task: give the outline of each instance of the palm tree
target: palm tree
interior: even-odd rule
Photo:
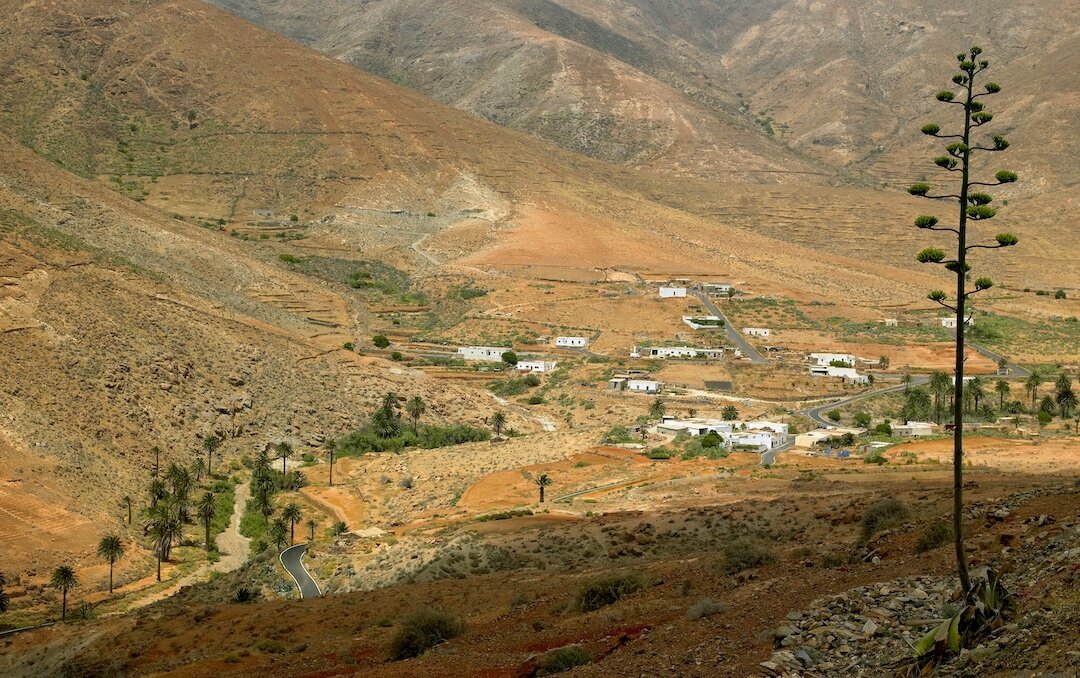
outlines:
[[[916,388],[907,392],[903,408],[903,415],[905,419],[910,420],[916,419],[921,415],[928,412],[931,406],[931,397],[925,390]]]
[[[420,396],[415,396],[406,403],[405,409],[408,415],[409,415],[413,422],[414,433],[418,433],[418,420],[423,415],[426,410],[426,405]]]
[[[127,521],[129,525],[132,523],[132,513],[133,501],[130,495],[126,495],[121,498],[121,502],[126,508],[128,517]]]
[[[157,477],[160,472],[160,456],[161,450],[159,446],[153,446],[151,449],[155,456],[155,460],[154,467],[152,474],[153,477]]]
[[[1056,402],[1060,410],[1062,417],[1068,417],[1070,413],[1078,404],[1078,400],[1074,391],[1070,388],[1058,392],[1056,396]]]
[[[98,545],[97,554],[109,562],[109,594],[111,595],[113,591],[113,573],[114,563],[124,555],[125,547],[118,536],[110,535],[102,538]]]
[[[904,390],[905,394],[909,391],[910,385],[912,381],[912,375],[905,370],[901,375],[901,382],[904,386]]]
[[[335,455],[337,447],[337,441],[332,438],[325,441],[325,445],[327,449],[329,460],[329,481],[328,486],[332,487],[333,483],[333,468],[335,459]]]
[[[205,548],[207,552],[212,551],[211,542],[211,524],[213,519],[217,513],[217,503],[215,495],[210,491],[206,491],[196,506],[197,513],[203,523],[205,531]]]
[[[213,473],[212,457],[214,453],[221,445],[223,441],[214,434],[211,434],[203,440],[202,447],[207,451],[207,458],[206,471],[208,475],[212,475]]]
[[[1039,411],[1052,415],[1056,414],[1056,401],[1051,395],[1045,395],[1039,404]]]
[[[1055,390],[1060,393],[1067,390],[1071,390],[1071,380],[1069,375],[1065,372],[1061,372],[1055,381]]]
[[[10,599],[8,595],[5,591],[6,583],[6,578],[2,572],[0,572],[0,613],[4,613],[9,609],[10,603]]]
[[[971,398],[973,402],[972,412],[978,412],[979,406],[979,401],[986,396],[985,387],[984,389],[985,381],[980,377],[977,376],[972,378],[967,385],[967,393]]]
[[[169,558],[173,541],[180,535],[182,530],[181,510],[180,503],[172,496],[165,498],[146,510],[149,521],[146,531],[154,538],[154,548],[157,559],[157,580],[161,582],[161,564]]]
[[[148,493],[150,497],[150,508],[155,508],[160,500],[164,499],[168,494],[168,490],[164,481],[155,475],[148,486]]]
[[[60,589],[62,593],[62,621],[66,621],[67,596],[68,592],[78,584],[78,580],[73,568],[67,565],[61,565],[53,571],[50,582],[51,586]]]
[[[264,516],[264,524],[269,524],[269,516],[273,514],[274,508],[271,493],[261,488],[253,495],[252,501],[254,502],[253,507]]]
[[[181,522],[188,522],[190,518],[190,494],[194,484],[191,473],[186,469],[176,463],[172,463],[165,474],[172,489],[172,497],[176,502]]]
[[[198,457],[192,462],[191,471],[195,476],[195,482],[197,483],[201,482],[201,477],[205,470],[205,461],[200,457]]]
[[[289,529],[283,518],[278,517],[271,524],[268,531],[268,534],[279,551],[283,551],[289,536]]]
[[[657,396],[651,404],[649,410],[650,417],[654,419],[661,420],[666,412],[666,406],[661,396]]]
[[[282,510],[282,518],[289,522],[290,534],[290,545],[295,543],[294,535],[295,529],[295,525],[302,520],[303,514],[298,504],[291,502]]]
[[[539,503],[545,503],[545,488],[552,485],[552,480],[545,472],[536,477],[533,481],[539,488]]]
[[[1033,368],[1030,375],[1025,382],[1025,389],[1031,392],[1032,411],[1035,412],[1038,395],[1038,389],[1042,381],[1042,374],[1037,368]]]
[[[308,519],[306,525],[309,531],[309,541],[314,541],[315,531],[318,525],[318,523],[313,519]]]
[[[1008,382],[1004,379],[999,379],[995,385],[995,389],[999,396],[999,411],[1004,411],[1004,398],[1009,395],[1011,391],[1011,388]]]
[[[502,411],[496,411],[492,417],[491,421],[491,425],[495,433],[496,437],[499,437],[507,421],[506,416]]]
[[[284,441],[277,444],[276,449],[278,454],[281,458],[282,462],[282,472],[283,476],[287,474],[286,467],[286,461],[288,456],[292,454],[293,450],[292,446],[287,442]]]
[[[934,395],[934,403],[935,419],[936,423],[941,423],[941,398],[951,390],[952,384],[948,375],[942,371],[935,371],[930,375],[929,388]]]

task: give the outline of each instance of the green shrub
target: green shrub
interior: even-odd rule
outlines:
[[[576,667],[588,664],[591,660],[591,656],[582,647],[574,645],[552,650],[539,657],[537,668],[533,676],[548,676],[564,672]]]
[[[403,355],[399,352],[397,351],[393,351],[390,356],[393,361],[402,361],[403,359]]]
[[[262,639],[255,644],[255,649],[263,653],[280,654],[285,652],[284,644],[280,641],[271,639]]]
[[[647,451],[645,455],[647,458],[655,460],[665,460],[670,459],[675,455],[674,451],[669,448],[663,447],[659,447],[654,449]]]
[[[953,531],[951,525],[942,522],[938,522],[931,525],[918,539],[915,546],[915,553],[921,553],[942,546],[952,541],[953,535]]]
[[[621,426],[616,426],[609,429],[604,435],[601,442],[612,444],[625,443],[631,442],[632,439],[627,429]]]
[[[776,560],[775,553],[759,540],[751,537],[740,537],[730,542],[724,547],[723,554],[722,569],[729,574],[734,574],[743,570],[768,564]]]
[[[834,409],[827,412],[826,415],[830,420],[834,422],[838,422],[841,418],[841,414],[839,410]]]
[[[523,378],[525,385],[529,387],[537,387],[540,383],[540,378],[536,375],[531,373]]]
[[[875,429],[875,433],[882,434],[887,436],[891,436],[893,432],[890,424],[886,422],[876,424]]]
[[[248,603],[253,602],[258,599],[258,592],[245,586],[240,586],[234,591],[233,600],[237,603]]]
[[[855,426],[862,428],[868,428],[871,422],[871,416],[865,412],[861,411],[853,414],[853,422]]]
[[[331,529],[332,534],[336,535],[340,535],[345,533],[348,531],[348,527],[344,521],[338,520],[333,525]]]
[[[345,342],[343,345],[343,349],[350,351],[353,351],[355,347],[353,342]]]
[[[1064,290],[1063,289],[1059,289],[1054,293],[1054,298],[1058,300],[1065,299],[1066,299],[1066,294]]]
[[[465,625],[463,621],[443,611],[432,608],[421,608],[412,613],[403,621],[391,641],[390,652],[393,659],[400,660],[418,656],[430,648],[460,635],[464,632]]]
[[[861,522],[863,541],[869,540],[876,532],[893,528],[904,522],[909,517],[909,512],[906,506],[898,500],[892,498],[888,498],[879,501],[868,508],[862,515]]]
[[[888,463],[888,461],[884,456],[880,449],[873,449],[866,454],[863,459],[865,463],[869,464],[882,465]]]
[[[592,580],[586,583],[574,598],[571,608],[581,612],[590,612],[615,603],[624,597],[645,587],[646,583],[644,577],[637,573],[622,573],[609,575]]]
[[[722,442],[721,437],[715,431],[711,431],[700,438],[700,446],[703,448],[716,448],[720,446]]]
[[[537,405],[545,403],[544,397],[538,394],[532,396],[528,398],[527,403],[531,405]]]
[[[281,253],[283,254],[279,254],[279,260],[285,263],[290,264],[299,264],[303,262],[303,259],[294,255],[286,253]]]
[[[382,349],[388,347],[390,343],[389,339],[383,335],[375,335],[372,339],[374,345],[378,348]]]

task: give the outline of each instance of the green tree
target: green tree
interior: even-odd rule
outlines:
[[[520,361],[516,353],[508,350],[501,355],[502,362],[506,365],[511,366],[515,366]]]
[[[534,484],[538,485],[539,491],[539,503],[545,503],[545,489],[552,485],[553,481],[547,473],[543,473],[533,479]]]
[[[282,441],[276,445],[276,451],[282,462],[282,474],[283,476],[287,474],[286,464],[288,457],[292,454],[293,450],[292,445],[285,441]]]
[[[1055,399],[1062,417],[1068,417],[1073,410],[1077,407],[1078,401],[1076,394],[1071,388],[1058,392]]]
[[[203,440],[203,448],[207,453],[206,473],[209,475],[213,474],[212,458],[214,453],[222,444],[223,440],[212,433]]]
[[[295,544],[295,526],[303,519],[303,514],[301,509],[298,504],[294,502],[290,502],[282,511],[282,518],[288,522],[289,526],[290,545]]]
[[[989,66],[989,61],[978,59],[983,50],[974,46],[968,52],[957,54],[958,71],[951,80],[962,90],[959,99],[954,91],[944,90],[937,93],[936,99],[951,107],[959,106],[963,117],[962,127],[955,133],[944,133],[939,125],[932,123],[922,127],[923,134],[947,140],[945,155],[934,158],[934,164],[945,171],[961,173],[957,193],[931,194],[931,186],[925,183],[914,183],[908,190],[913,195],[937,200],[954,201],[958,208],[958,219],[955,226],[942,225],[936,216],[924,215],[916,218],[915,225],[920,229],[951,232],[957,239],[955,257],[949,257],[943,249],[927,248],[919,253],[917,261],[942,265],[955,276],[955,297],[953,305],[947,302],[948,296],[944,290],[934,290],[927,296],[933,301],[953,311],[956,319],[955,360],[954,435],[953,531],[958,573],[964,592],[972,590],[963,541],[963,388],[967,301],[973,295],[991,288],[994,282],[988,277],[975,278],[973,289],[968,290],[967,279],[971,269],[967,256],[975,249],[993,249],[1015,246],[1019,239],[1011,233],[999,233],[993,243],[968,243],[968,221],[985,222],[996,216],[996,209],[990,206],[993,197],[979,189],[1016,182],[1016,173],[1003,170],[996,173],[994,182],[978,181],[971,176],[970,162],[973,153],[1005,151],[1010,143],[1001,135],[994,135],[988,144],[973,140],[973,131],[992,121],[993,115],[985,110],[983,99],[1002,91],[996,82],[986,82],[979,92],[975,87],[976,80]]]
[[[924,390],[920,388],[914,388],[907,393],[904,399],[904,404],[902,410],[902,416],[908,421],[921,419],[925,417],[930,411],[932,404],[931,396]]]
[[[201,457],[197,457],[192,463],[191,471],[195,476],[195,481],[197,484],[201,482],[201,477],[205,470],[205,463]]]
[[[331,438],[331,439],[326,440],[325,445],[328,454],[329,464],[329,480],[328,484],[331,488],[333,485],[333,471],[336,451],[337,451],[338,444],[336,439]]]
[[[1062,289],[1058,289],[1053,296],[1057,300],[1061,300],[1066,299],[1066,292]]]
[[[496,436],[500,436],[502,431],[506,424],[507,420],[506,415],[501,411],[496,411],[492,417],[491,422],[491,426],[494,431]]]
[[[1043,376],[1038,368],[1032,368],[1031,372],[1025,383],[1025,388],[1031,395],[1031,408],[1033,412],[1036,410],[1038,394],[1038,389],[1042,382]]]
[[[887,369],[890,365],[890,357],[883,355],[879,357],[878,367],[883,370]]]
[[[279,551],[283,551],[289,538],[289,529],[284,519],[278,516],[270,525],[268,530],[268,534],[272,541]]]
[[[909,391],[912,380],[912,375],[905,370],[901,375],[900,381],[904,386],[904,390],[905,394]]]
[[[726,421],[733,421],[738,419],[739,413],[737,407],[733,405],[729,405],[724,407],[721,413],[722,419]]]
[[[408,400],[405,407],[406,411],[413,423],[414,434],[418,432],[418,420],[426,412],[426,405],[423,399],[417,395]]]
[[[650,405],[649,412],[649,416],[653,419],[660,420],[666,415],[666,404],[661,396],[657,396]]]
[[[102,538],[99,543],[97,550],[97,554],[109,563],[109,594],[111,595],[113,591],[113,572],[115,562],[121,558],[124,554],[125,548],[119,537],[114,535],[109,535]]]
[[[390,346],[390,341],[386,336],[382,335],[375,335],[372,340],[374,345],[378,348],[384,349]]]
[[[985,382],[981,377],[974,377],[967,385],[968,392],[973,403],[972,411],[976,413],[979,409],[979,401],[986,397]]]
[[[252,500],[254,509],[264,516],[264,524],[269,525],[269,517],[273,514],[274,510],[271,492],[264,490],[260,490],[253,493]]]
[[[378,437],[386,439],[398,436],[401,429],[400,416],[398,412],[398,403],[396,395],[388,391],[383,398],[381,404],[372,417],[371,428]]]
[[[78,579],[73,568],[67,565],[61,565],[54,570],[51,576],[50,583],[51,586],[58,589],[62,592],[62,621],[66,620],[67,599],[69,591],[78,585]]]
[[[1057,408],[1055,398],[1049,395],[1045,395],[1039,404],[1039,411],[1054,416],[1057,412]]]
[[[936,423],[941,423],[942,403],[943,396],[947,395],[953,390],[953,385],[948,375],[942,371],[934,371],[931,375],[928,384],[930,392],[933,393],[935,418]]]
[[[217,513],[217,505],[216,498],[213,492],[207,491],[203,495],[198,502],[196,507],[196,511],[203,524],[205,533],[205,548],[207,552],[212,551],[211,528],[212,522]]]
[[[309,541],[313,541],[315,537],[315,531],[318,525],[318,523],[313,519],[309,519],[306,523],[309,533]]]
[[[841,413],[838,409],[834,409],[827,412],[826,415],[831,421],[835,422],[839,422],[841,418]]]
[[[999,379],[995,384],[995,390],[999,396],[999,411],[1004,411],[1005,398],[1011,393],[1011,385],[1004,379]]]
[[[853,422],[855,426],[862,428],[868,428],[871,422],[871,416],[865,412],[861,411],[853,414]]]
[[[132,515],[133,501],[132,497],[130,495],[126,495],[121,498],[121,504],[126,508],[127,514],[127,523],[131,525],[133,517]]]

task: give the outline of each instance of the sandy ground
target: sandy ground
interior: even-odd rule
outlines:
[[[965,461],[974,466],[984,466],[1004,471],[1043,475],[1061,475],[1066,476],[1080,474],[1080,438],[1055,438],[1029,441],[974,437],[965,439]],[[891,448],[886,455],[890,458],[897,458],[905,451],[915,453],[920,460],[932,460],[951,465],[952,455],[952,439],[927,441],[917,441]]]

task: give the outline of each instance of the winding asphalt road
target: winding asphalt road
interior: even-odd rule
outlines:
[[[732,325],[715,304],[710,300],[706,294],[700,291],[694,290],[691,293],[700,300],[709,313],[723,319],[724,325],[724,329],[728,337],[753,364],[767,364],[767,359],[762,356]]]
[[[298,544],[282,551],[279,558],[283,566],[292,577],[300,592],[301,599],[315,598],[321,596],[321,591],[318,585],[303,565],[302,558],[308,547],[308,544]]]

